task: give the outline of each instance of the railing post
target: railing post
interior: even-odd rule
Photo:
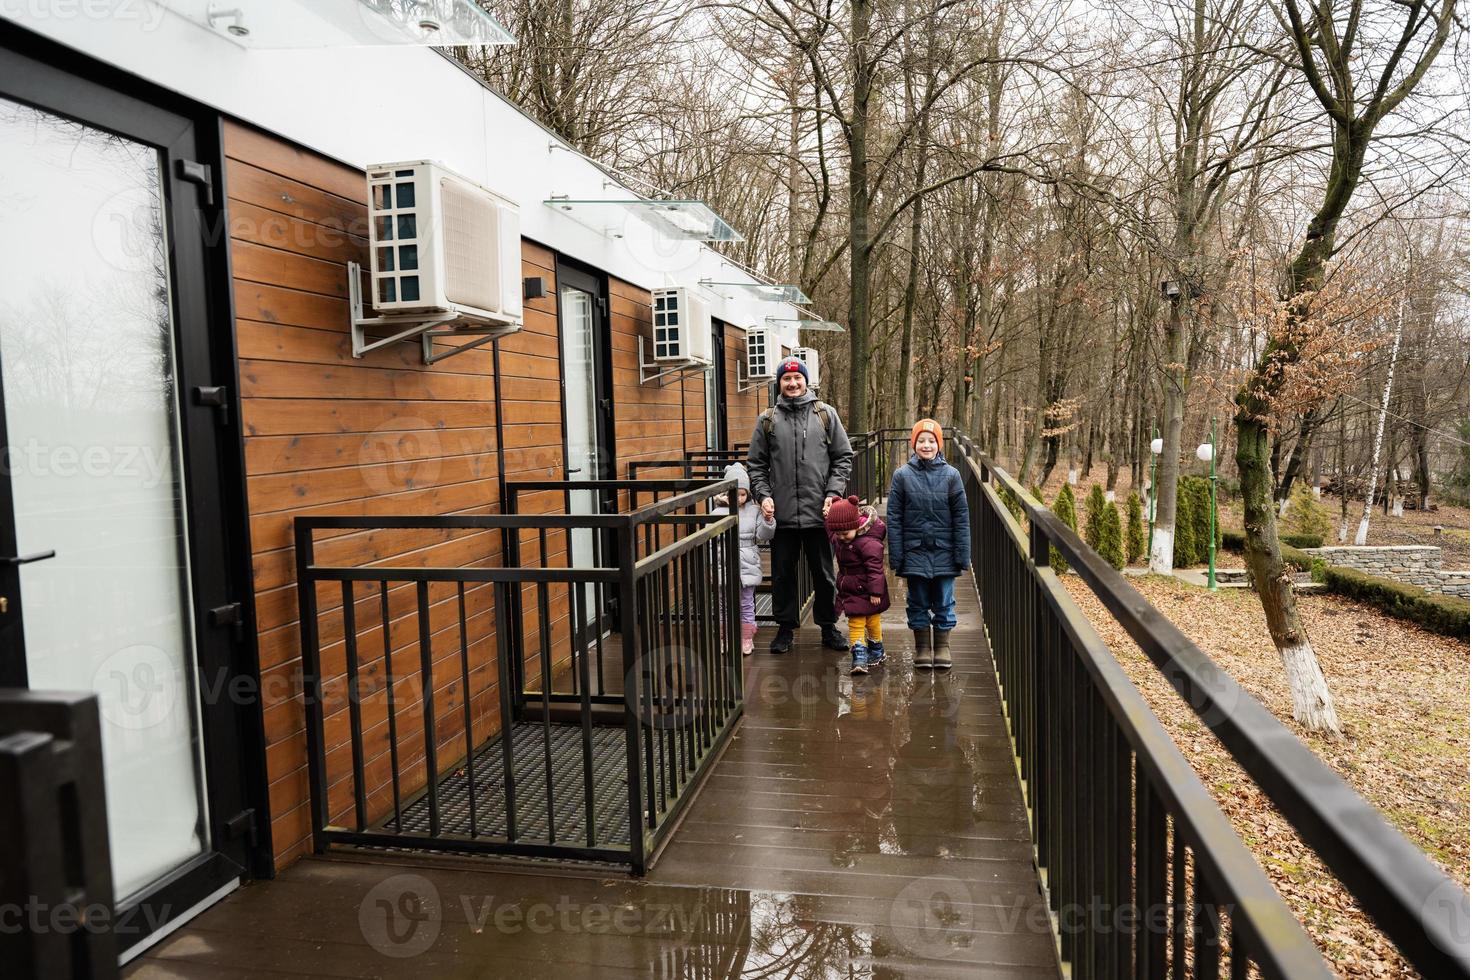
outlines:
[[[614,530],[617,557],[622,659],[624,664],[625,736],[627,771],[629,858],[633,873],[641,877],[647,871],[646,832],[644,824],[644,792],[642,780],[643,751],[642,746],[642,698],[640,692],[641,674],[645,666],[642,647],[642,635],[636,602],[637,585],[636,558],[636,522],[631,515]]]
[[[114,898],[108,835],[99,708],[92,694],[34,694],[28,691],[0,691],[0,909],[9,910],[8,928],[0,927],[0,959],[7,975],[42,977],[109,978],[118,976],[117,953],[112,921]],[[31,913],[45,913],[55,923],[70,917],[76,928],[31,929],[28,924]]]
[[[297,568],[298,611],[301,641],[303,697],[305,701],[308,768],[311,791],[313,846],[315,853],[325,853],[328,847],[325,830],[329,822],[325,748],[322,743],[324,723],[323,694],[320,661],[318,611],[315,579],[311,571],[314,561],[314,533],[310,525],[298,517],[295,523],[295,552]]]

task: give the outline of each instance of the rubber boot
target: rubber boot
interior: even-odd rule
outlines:
[[[753,623],[742,623],[742,640],[741,651],[743,655],[748,656],[753,652],[754,641],[758,628],[757,624]]]
[[[915,667],[921,669],[928,669],[933,667],[934,663],[931,647],[930,629],[914,630],[914,643],[915,649],[913,662]]]
[[[881,641],[875,641],[868,644],[868,664],[869,668],[878,666],[884,662],[886,657],[886,653],[884,645]]]
[[[934,628],[934,660],[933,665],[935,669],[948,670],[953,666],[950,649],[949,631]]]
[[[864,675],[868,673],[867,649],[863,643],[851,644],[852,659],[852,663],[850,671],[851,675]]]

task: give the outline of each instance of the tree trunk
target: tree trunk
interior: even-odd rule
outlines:
[[[1404,310],[1404,300],[1401,296],[1397,313],[1394,339],[1376,427],[1370,469],[1370,480],[1362,515],[1354,541],[1359,547],[1366,544],[1369,528],[1371,509],[1376,489],[1375,483],[1377,476],[1384,433],[1391,396],[1396,363],[1403,332]]]
[[[853,99],[849,130],[849,296],[849,393],[846,423],[851,432],[868,431],[868,400],[871,243],[869,239],[870,195],[868,167],[868,126],[874,67],[871,62],[869,21],[871,0],[852,0],[850,15],[853,76]]]
[[[1173,571],[1173,547],[1176,523],[1177,499],[1183,420],[1187,381],[1185,374],[1185,341],[1181,310],[1184,301],[1183,297],[1172,302],[1166,333],[1165,351],[1168,362],[1165,367],[1163,384],[1164,404],[1163,447],[1158,459],[1155,488],[1156,506],[1152,548],[1149,564],[1150,572],[1161,575],[1171,575]]]
[[[1269,465],[1269,431],[1262,421],[1237,417],[1238,444],[1235,458],[1240,474],[1246,535],[1246,561],[1265,613],[1268,629],[1281,657],[1292,696],[1294,718],[1311,730],[1341,731],[1327,684],[1302,625],[1296,607],[1290,573],[1280,557]]]
[[[1287,463],[1279,478],[1275,495],[1278,502],[1289,499],[1291,487],[1299,474],[1304,460],[1311,449],[1312,441],[1317,427],[1320,423],[1320,415],[1314,408],[1304,413],[1301,419],[1297,441],[1288,457]]]

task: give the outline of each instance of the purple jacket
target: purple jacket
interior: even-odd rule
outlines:
[[[852,616],[868,615],[886,611],[890,604],[884,564],[886,525],[875,513],[865,528],[851,541],[844,541],[835,535],[831,536],[838,570],[836,605],[837,611]],[[876,606],[868,600],[875,595],[882,599]]]

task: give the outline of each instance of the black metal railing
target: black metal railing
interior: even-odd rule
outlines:
[[[696,482],[674,493],[671,484],[596,481],[510,483],[505,514],[422,518],[304,517],[296,519],[296,549],[314,841],[319,851],[338,844],[618,862],[642,874],[739,716],[743,702],[738,620],[738,531],[734,517],[701,513],[710,494],[728,492],[734,483]],[[578,492],[614,502],[586,514],[565,512]]]
[[[653,484],[647,476],[651,473],[666,476],[676,475],[685,480],[720,480],[729,464],[735,462],[746,463],[747,449],[732,450],[688,450],[680,458],[632,460],[626,464],[628,480],[637,481],[640,486]],[[758,625],[775,625],[771,576],[767,568],[763,573],[762,581],[756,586],[756,613]],[[802,598],[798,608],[800,618],[804,618],[809,612],[814,595],[811,573],[804,558],[799,559],[797,570],[797,592]],[[639,499],[658,500],[666,492],[656,489],[641,490]],[[725,506],[722,502],[714,501],[715,506]]]
[[[911,430],[906,428],[885,428],[869,432],[848,434],[854,450],[847,492],[869,502],[876,503],[886,497],[894,472],[908,461],[911,451],[909,439]],[[953,429],[945,427],[946,448],[952,448]]]
[[[965,479],[971,509],[972,551],[984,622],[991,643],[1031,817],[1033,838],[1063,956],[1075,977],[1217,977],[1227,966],[1232,977],[1246,977],[1253,966],[1266,977],[1332,977],[1319,952],[1048,563],[1056,547],[1089,588],[1416,969],[1428,978],[1470,977],[1470,897],[1241,688],[1054,515],[1034,503],[1019,484],[961,436],[951,457]],[[1002,487],[1022,500],[1028,527],[1023,530],[998,496]]]
[[[113,929],[114,899],[106,811],[101,733],[97,699],[93,694],[69,694],[0,689],[0,913],[0,961],[7,976],[109,978],[118,976],[118,953]]]

